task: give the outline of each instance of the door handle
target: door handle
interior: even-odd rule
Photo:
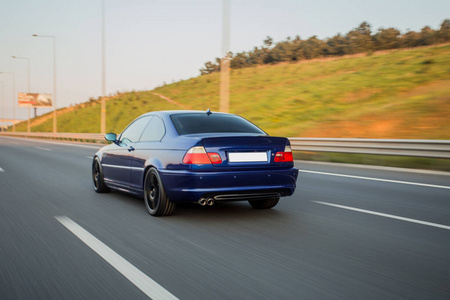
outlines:
[[[135,147],[134,149],[131,145],[130,147],[126,149],[130,152],[135,150]]]

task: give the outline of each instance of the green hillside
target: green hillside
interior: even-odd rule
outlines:
[[[307,137],[392,138],[450,139],[450,44],[429,47],[379,52],[367,54],[315,60],[232,70],[231,75],[231,111],[250,120],[272,135]],[[144,91],[121,94],[107,100],[107,132],[119,132],[133,119],[143,113],[156,110],[182,109],[219,110],[219,73],[214,73],[163,86],[151,91]],[[59,110],[58,132],[100,132],[100,104],[96,101],[90,101],[74,108]],[[33,120],[32,132],[52,132],[51,113]],[[16,127],[18,131],[26,131],[26,121]]]

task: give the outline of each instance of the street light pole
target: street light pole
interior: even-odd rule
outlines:
[[[0,72],[0,74],[12,74],[13,82],[13,132],[15,132],[15,113],[16,99],[15,82],[15,76],[14,72]]]
[[[53,112],[53,133],[57,133],[57,108],[56,104],[57,100],[56,93],[57,88],[56,87],[57,83],[56,76],[56,37],[51,35],[41,35],[33,34],[33,37],[39,37],[52,38],[53,40],[53,67],[53,98],[52,100],[54,109]]]
[[[102,0],[102,88],[101,109],[101,133],[104,134],[106,133],[106,100],[105,98],[106,94],[106,68],[105,47],[105,13],[105,0]]]
[[[30,93],[30,62],[29,58],[21,57],[12,56],[12,58],[18,59],[22,59],[27,60],[27,71],[28,75],[27,76],[28,80],[27,81],[28,89],[28,93]],[[30,106],[28,106],[28,116],[27,129],[28,135],[31,131],[30,120]]]
[[[229,50],[230,38],[230,0],[223,0],[223,22],[222,27],[222,57],[220,65],[220,103],[219,107],[220,111],[225,112],[229,112],[229,96],[230,64]]]
[[[1,128],[1,132],[4,132],[4,125],[5,121],[4,123],[5,118],[4,113],[4,94],[3,81],[0,81],[0,85],[2,92],[1,99],[2,97],[2,117]]]

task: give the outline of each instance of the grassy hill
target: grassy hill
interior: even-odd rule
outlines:
[[[388,51],[329,59],[305,61],[293,64],[282,64],[235,70],[231,74],[231,112],[247,118],[272,135],[311,137],[386,138],[450,139],[450,44],[430,47]],[[155,110],[182,109],[219,110],[219,74],[215,73],[163,86],[151,91],[125,93],[110,98],[107,102],[107,132],[119,132],[136,117],[143,113]],[[100,102],[92,101],[72,108],[62,109],[58,111],[58,132],[100,132]],[[51,113],[34,119],[32,131],[52,132]],[[16,126],[18,131],[26,131],[26,122]]]

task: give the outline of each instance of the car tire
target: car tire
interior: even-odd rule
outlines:
[[[280,198],[278,197],[272,197],[274,198],[270,198],[262,200],[250,200],[248,201],[251,206],[256,209],[269,209],[273,207],[278,203]]]
[[[150,215],[155,216],[167,216],[172,214],[175,207],[175,203],[171,202],[168,197],[166,193],[162,182],[158,172],[155,168],[151,167],[147,172],[145,176],[144,183],[144,200],[146,208]]]
[[[95,157],[93,161],[92,168],[92,175],[94,187],[94,190],[98,193],[105,193],[110,192],[110,188],[105,184],[104,180],[104,176],[102,168],[100,161],[98,157]]]

